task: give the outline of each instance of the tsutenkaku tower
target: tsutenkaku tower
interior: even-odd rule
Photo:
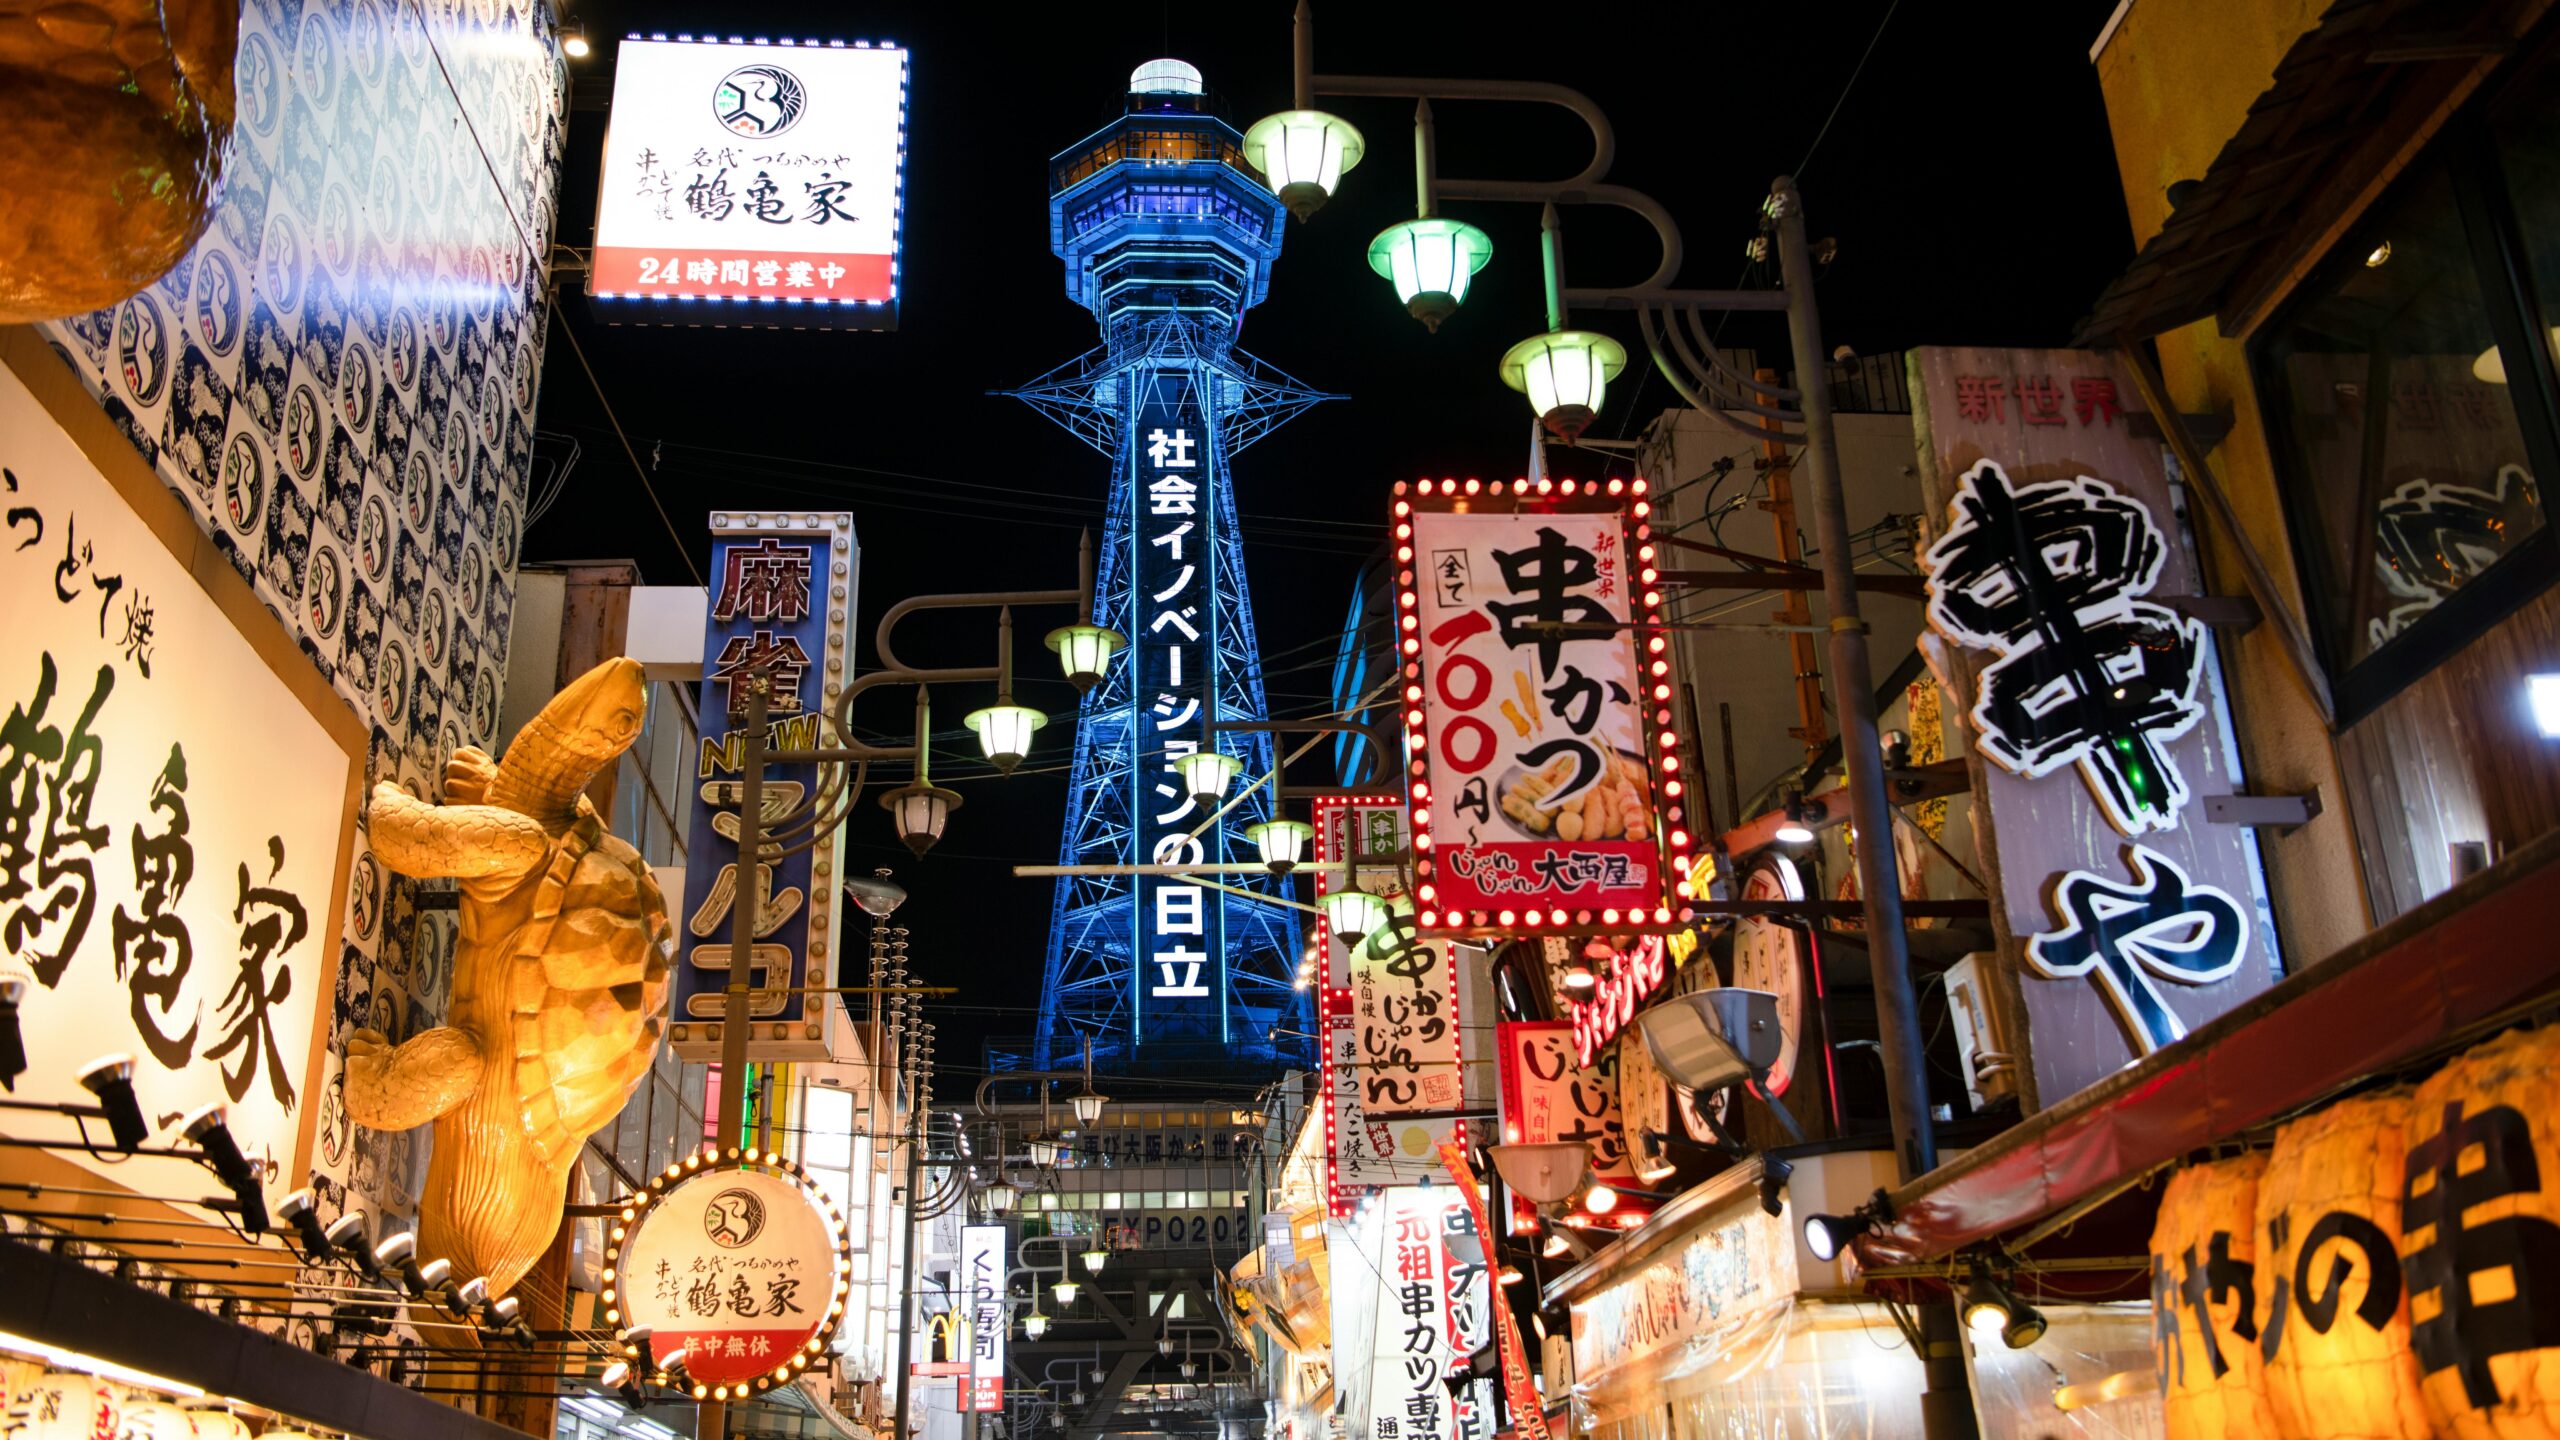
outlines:
[[[1266,704],[1229,466],[1234,455],[1323,396],[1232,347],[1243,313],[1263,298],[1282,241],[1283,205],[1245,161],[1238,132],[1208,111],[1197,69],[1160,59],[1134,73],[1124,115],[1051,161],[1051,233],[1070,295],[1096,315],[1103,345],[1013,392],[1112,459],[1112,485],[1093,618],[1131,638],[1131,650],[1081,705],[1061,859],[1066,864],[1221,863],[1255,856],[1243,828],[1271,815],[1267,785],[1192,839],[1204,816],[1171,768],[1172,760],[1211,743],[1208,722],[1263,720]],[[1056,889],[1037,1029],[1026,1061],[1038,1069],[1075,1061],[1084,1038],[1120,1072],[1312,1066],[1310,1007],[1294,986],[1306,915],[1232,890],[1271,892],[1276,882],[1249,874],[1218,877],[1225,891],[1183,876],[1062,878]],[[1275,751],[1268,735],[1224,735],[1213,743],[1242,763],[1246,782],[1268,771]]]

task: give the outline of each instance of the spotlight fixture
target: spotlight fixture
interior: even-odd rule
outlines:
[[[1785,1201],[1785,1187],[1792,1174],[1792,1163],[1781,1157],[1764,1152],[1761,1157],[1761,1174],[1759,1180],[1759,1200],[1764,1213],[1772,1217],[1782,1214]]]
[[[1879,1189],[1874,1200],[1847,1215],[1815,1214],[1807,1216],[1803,1224],[1803,1235],[1806,1246],[1817,1259],[1827,1262],[1836,1258],[1856,1236],[1873,1230],[1884,1201],[1884,1192]],[[1883,1210],[1884,1218],[1890,1219],[1890,1210]]]
[[[584,58],[591,53],[592,47],[586,36],[583,24],[574,24],[564,29],[561,42],[563,53],[572,60]]]
[[[401,1271],[404,1279],[415,1269],[414,1261],[416,1238],[414,1231],[401,1231],[387,1237],[373,1248],[372,1255],[375,1264],[369,1269],[378,1276],[385,1268]]]
[[[134,1056],[124,1052],[113,1052],[92,1061],[79,1072],[79,1083],[96,1097],[105,1113],[116,1148],[121,1152],[130,1155],[149,1137],[149,1128],[142,1115],[132,1083]]]
[[[14,1092],[14,1079],[28,1068],[19,1019],[19,1003],[28,987],[27,978],[18,975],[0,975],[0,1088]]]
[[[373,1261],[370,1247],[366,1242],[367,1215],[361,1209],[349,1209],[325,1228],[324,1235],[335,1252],[351,1257],[359,1268],[370,1278],[379,1278],[379,1268]]]
[[[1816,838],[1809,822],[1813,817],[1813,811],[1800,792],[1791,791],[1787,796],[1783,823],[1774,831],[1774,838],[1782,845],[1809,845]]]
[[[1963,1321],[1979,1343],[1997,1335],[2010,1350],[2028,1348],[2044,1335],[2048,1323],[2042,1313],[2016,1296],[2005,1284],[1987,1271],[1977,1270],[1964,1290],[1960,1306]]]
[[[634,1378],[632,1367],[625,1361],[616,1361],[606,1367],[600,1378],[603,1385],[615,1392],[627,1410],[637,1411],[646,1407],[646,1398]]]
[[[218,1103],[198,1109],[184,1120],[181,1130],[232,1193],[241,1217],[242,1230],[251,1235],[263,1234],[269,1221],[259,1176],[242,1153],[226,1124],[227,1108]]]
[[[316,1192],[308,1187],[291,1192],[279,1202],[278,1211],[294,1230],[306,1259],[311,1265],[323,1265],[335,1256],[336,1249],[328,1230],[321,1225],[316,1215]]]
[[[1583,1208],[1594,1215],[1604,1215],[1616,1210],[1620,1197],[1617,1191],[1605,1183],[1594,1180],[1583,1198]]]
[[[653,1334],[653,1327],[645,1325],[636,1325],[617,1332],[617,1340],[623,1345],[626,1358],[646,1359],[648,1346]]]

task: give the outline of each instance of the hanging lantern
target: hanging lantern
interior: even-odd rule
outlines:
[[[1344,120],[1317,110],[1291,110],[1270,115],[1254,123],[1242,136],[1246,160],[1263,175],[1292,215],[1303,222],[1323,206],[1338,186],[1341,176],[1356,166],[1365,151],[1361,132]]]
[[[1274,874],[1286,874],[1302,861],[1307,845],[1313,836],[1313,827],[1305,822],[1286,819],[1274,819],[1245,827],[1244,836],[1256,845],[1260,858]]]
[[[1099,1276],[1106,1266],[1109,1258],[1109,1252],[1101,1248],[1098,1237],[1094,1243],[1094,1247],[1083,1253],[1081,1258],[1087,1273],[1094,1276]]]
[[[1558,330],[1527,339],[1512,347],[1500,361],[1500,372],[1506,384],[1527,394],[1534,410],[1550,431],[1570,442],[1594,420],[1604,401],[1607,383],[1623,371],[1627,358],[1624,347],[1609,337],[1588,331]]]
[[[97,1377],[80,1372],[50,1371],[13,1386],[7,1407],[14,1440],[116,1440],[122,1430],[125,1405],[117,1387]]]
[[[2281,1334],[2260,1337],[2275,1348],[2266,1365],[2267,1398],[2281,1434],[2307,1440],[2424,1440],[2433,1433],[2421,1397],[2420,1370],[2412,1347],[2410,1309],[2394,1242],[2401,1233],[2401,1178],[2405,1173],[2410,1091],[2402,1089],[2344,1101],[2280,1128],[2258,1187],[2255,1212],[2263,1265],[2257,1285],[2263,1327],[2281,1323]],[[2280,1313],[2268,1303],[2278,1283],[2290,1297]]]
[[[2211,1440],[2276,1434],[2264,1387],[2264,1362],[2256,1340],[2256,1298],[2263,1287],[2249,1282],[2259,1249],[2255,1220],[2257,1189],[2268,1160],[2265,1152],[2252,1152],[2236,1158],[2182,1170],[2170,1179],[2163,1192],[2150,1245],[2155,1270],[2154,1315],[2164,1398],[2165,1428],[2169,1440]],[[2181,1287],[2192,1270],[2201,1270],[2207,1301],[2201,1312],[2186,1303]],[[2217,1253],[2227,1262],[2220,1273],[2206,1269]],[[2217,1289],[2211,1282],[2217,1274],[2227,1282]]]
[[[1125,638],[1117,632],[1101,626],[1081,624],[1058,628],[1048,633],[1043,643],[1057,655],[1065,678],[1082,694],[1090,691],[1103,678],[1113,654],[1126,644]]]
[[[1367,255],[1374,272],[1388,279],[1411,314],[1433,332],[1462,304],[1474,274],[1488,264],[1492,251],[1490,237],[1476,226],[1438,217],[1427,217],[1391,225],[1373,240]]]
[[[1330,892],[1321,898],[1320,908],[1338,940],[1347,946],[1360,943],[1388,919],[1389,909],[1384,900],[1353,885],[1347,885],[1342,889]]]
[[[247,1426],[237,1415],[226,1409],[214,1408],[194,1408],[187,1411],[196,1440],[252,1440]],[[268,1434],[277,1434],[275,1426],[270,1428]]]
[[[1023,1319],[1023,1329],[1027,1338],[1035,1341],[1042,1338],[1049,1327],[1049,1317],[1035,1310]]]
[[[1241,764],[1233,756],[1205,748],[1180,757],[1172,765],[1194,801],[1205,807],[1214,807],[1222,800],[1229,785],[1241,770]]]
[[[1079,1283],[1071,1279],[1061,1279],[1052,1286],[1053,1294],[1062,1307],[1072,1306],[1080,1289]]]
[[[960,806],[962,798],[958,793],[934,786],[927,780],[920,780],[881,795],[879,803],[892,814],[897,837],[919,858],[941,838],[950,812]]]
[[[197,1430],[191,1415],[175,1405],[156,1400],[132,1400],[125,1405],[118,1440],[197,1440]]]
[[[963,722],[978,735],[983,753],[1002,773],[1010,773],[1029,752],[1033,735],[1047,723],[1048,717],[1037,709],[1007,703],[969,712]]]
[[[2553,1332],[2548,1316],[2560,1275],[2560,1118],[2552,1103],[2553,1075],[2560,1072],[2560,1028],[2509,1032],[2470,1050],[2418,1086],[2409,1107],[2399,1243],[2423,1401],[2436,1433],[2476,1440],[2544,1440],[2560,1428],[2560,1345],[2534,1343]]]

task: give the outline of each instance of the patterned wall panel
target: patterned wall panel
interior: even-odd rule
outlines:
[[[115,308],[46,326],[48,336],[372,733],[367,781],[390,778],[437,795],[445,755],[467,743],[495,750],[545,329],[540,260],[550,245],[566,126],[565,79],[548,7],[465,0],[245,0],[237,65],[238,121],[218,219],[196,250],[153,287]],[[329,1212],[354,1203],[383,1216],[410,1216],[424,1173],[426,1131],[388,1137],[354,1129],[340,1107],[339,1059],[354,1028],[375,1028],[396,1041],[439,1023],[457,935],[449,898],[388,874],[357,840],[314,1173]]]

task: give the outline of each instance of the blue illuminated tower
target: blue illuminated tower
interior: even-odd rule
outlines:
[[[1104,344],[1012,392],[1112,459],[1113,471],[1094,618],[1131,638],[1133,648],[1083,702],[1075,745],[1062,864],[1223,863],[1255,856],[1243,828],[1271,815],[1266,786],[1193,840],[1202,818],[1170,762],[1210,742],[1208,722],[1264,719],[1264,690],[1229,469],[1233,456],[1311,404],[1327,398],[1232,347],[1243,313],[1263,298],[1282,241],[1283,205],[1245,161],[1238,133],[1206,108],[1198,70],[1179,61],[1154,61],[1135,72],[1124,115],[1051,161],[1051,233],[1070,295],[1095,314]],[[1233,892],[1273,893],[1273,879],[1242,874],[1218,878],[1223,890],[1182,877],[1078,876],[1058,882],[1036,1032],[1027,1055],[998,1055],[998,1063],[1071,1064],[1086,1037],[1115,1071],[1271,1070],[1314,1063],[1310,1008],[1294,984],[1306,914]],[[1229,734],[1213,743],[1242,762],[1246,781],[1269,770],[1271,738]]]

